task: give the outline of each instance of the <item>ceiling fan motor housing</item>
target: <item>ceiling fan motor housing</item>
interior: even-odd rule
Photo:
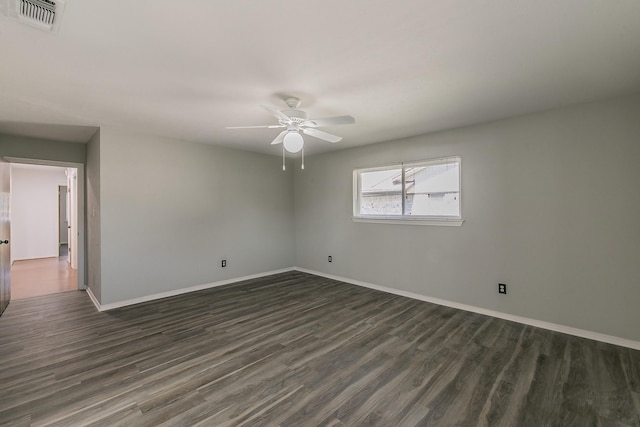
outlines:
[[[290,109],[292,110],[287,110],[283,111],[284,114],[288,116],[291,120],[291,121],[299,123],[306,121],[308,117],[308,115],[305,111],[294,109]]]

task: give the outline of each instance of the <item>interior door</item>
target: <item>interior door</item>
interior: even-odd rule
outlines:
[[[10,249],[9,245],[10,235],[10,164],[0,157],[0,315],[3,313],[10,301]]]

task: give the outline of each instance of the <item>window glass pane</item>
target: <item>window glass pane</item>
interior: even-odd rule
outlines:
[[[460,184],[459,161],[453,160],[445,163],[406,166],[405,173],[406,196],[405,205],[405,215],[438,216],[447,216],[460,217]]]
[[[359,196],[359,215],[402,215],[402,171],[399,167],[395,169],[382,170],[359,173],[360,192]]]

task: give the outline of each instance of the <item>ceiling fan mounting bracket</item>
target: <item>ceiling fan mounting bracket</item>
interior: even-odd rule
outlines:
[[[290,107],[288,108],[294,109],[298,108],[300,105],[300,99],[295,97],[289,97],[285,99],[285,103]]]

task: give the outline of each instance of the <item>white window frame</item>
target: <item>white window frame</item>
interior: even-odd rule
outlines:
[[[461,156],[451,156],[418,161],[404,162],[375,167],[353,169],[353,212],[352,221],[363,223],[376,223],[414,225],[453,226],[461,226],[464,221],[462,217],[462,161]],[[453,161],[458,162],[459,186],[458,192],[459,196],[459,216],[415,215],[405,215],[406,189],[404,176],[406,168],[421,166],[425,166],[449,163]],[[400,168],[402,175],[402,215],[365,215],[359,213],[361,192],[360,175],[364,172],[371,172],[380,171]]]

